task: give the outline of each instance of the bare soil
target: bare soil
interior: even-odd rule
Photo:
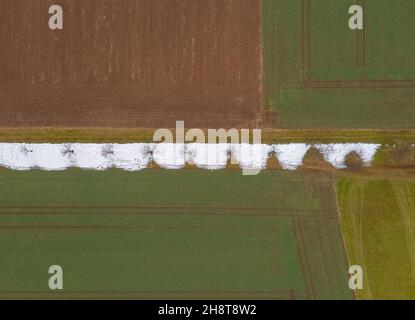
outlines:
[[[211,128],[228,127],[257,127],[261,122],[261,67],[260,0],[90,0],[86,1],[76,0],[1,0],[0,5],[0,127],[135,127],[146,128],[175,127],[175,120],[184,120],[187,127]],[[64,11],[64,30],[50,30],[48,26],[49,15],[48,10],[51,4],[60,4]]]

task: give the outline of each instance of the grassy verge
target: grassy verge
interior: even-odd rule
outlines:
[[[105,143],[153,142],[153,137],[154,129],[89,128],[0,128],[0,142],[53,143],[76,142]],[[263,129],[262,134],[262,142],[267,144],[280,143],[302,142],[311,143],[334,143],[351,142],[393,144],[399,142],[415,142],[415,130],[293,130]]]
[[[354,175],[341,178],[337,184],[338,202],[349,261],[350,265],[359,265],[363,267],[364,273],[364,289],[356,291],[357,299],[415,299],[415,181],[404,176],[372,177]]]

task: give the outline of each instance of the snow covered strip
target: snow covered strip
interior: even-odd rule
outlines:
[[[162,168],[171,169],[183,169],[187,164],[194,165],[202,169],[215,170],[225,169],[231,158],[233,164],[237,164],[243,169],[265,169],[269,158],[275,156],[284,170],[295,170],[301,166],[305,155],[310,148],[314,147],[321,152],[325,160],[338,169],[346,168],[345,159],[348,154],[355,151],[361,158],[365,166],[370,166],[375,154],[381,145],[356,143],[350,144],[320,144],[314,145],[293,143],[293,144],[260,145],[238,144],[156,144],[148,143],[126,144],[38,144],[0,143],[0,166],[15,170],[41,169],[51,171],[57,171],[69,168],[78,168],[94,170],[103,170],[111,168],[117,168],[129,171],[137,171],[147,168],[153,162]]]

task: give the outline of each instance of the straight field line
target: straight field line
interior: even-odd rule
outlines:
[[[252,230],[272,230],[274,231],[279,229],[278,227],[268,226],[227,226],[223,225],[215,226],[190,226],[192,225],[184,226],[141,226],[137,225],[123,226],[106,226],[92,225],[88,226],[72,225],[27,225],[4,225],[0,226],[0,230],[15,230],[38,229],[50,229],[69,230],[73,229],[86,230],[94,230],[127,229],[171,229],[175,230],[180,229],[229,229]]]
[[[68,212],[27,212],[16,211],[12,212],[0,212],[0,216],[16,216],[20,215],[25,216],[44,216],[83,215],[108,215],[106,216],[115,215],[138,216],[161,216],[165,215],[170,216],[214,216],[229,217],[233,216],[242,217],[275,217],[290,218],[297,217],[307,219],[321,218],[327,220],[336,220],[336,217],[317,216],[312,214],[310,215],[303,215],[295,212],[291,213],[224,213],[220,212],[214,213],[198,213],[164,212]],[[318,212],[319,214],[322,212]]]
[[[307,81],[309,78],[311,66],[311,7],[311,0],[302,0],[301,5],[301,21],[302,25],[301,30],[301,52],[303,72],[303,81]]]
[[[383,89],[406,88],[415,88],[415,80],[335,80],[319,81],[313,80],[304,82],[296,89],[340,89],[344,88],[357,89],[373,89],[378,88]]]
[[[309,263],[307,256],[307,252],[303,236],[301,223],[301,219],[293,219],[293,226],[294,234],[296,239],[298,252],[302,271],[304,279],[307,292],[307,296],[311,299],[316,299],[316,295]]]
[[[303,212],[319,212],[319,209],[302,209],[280,208],[266,208],[244,207],[225,207],[193,206],[0,206],[0,210],[5,209],[42,209],[46,210],[51,209],[106,209],[110,210],[115,209],[120,209],[124,210],[135,209],[158,210],[163,209],[174,209],[195,210],[201,209],[214,210],[225,210],[260,211],[291,211],[291,210]]]
[[[109,296],[114,295],[132,295],[130,296],[141,295],[155,296],[166,295],[184,295],[195,296],[222,295],[239,295],[248,296],[252,295],[259,296],[286,296],[287,298],[294,294],[298,296],[305,295],[304,291],[294,290],[282,290],[280,291],[205,291],[207,292],[199,291],[128,291],[122,292],[118,291],[114,292],[105,291],[101,292],[95,291],[84,291],[86,292],[78,291],[65,292],[59,291],[54,292],[34,291],[23,292],[15,291],[0,291],[0,295],[44,295],[51,296],[62,295],[60,296],[77,295],[81,296],[90,295],[98,295],[96,296],[107,295]]]

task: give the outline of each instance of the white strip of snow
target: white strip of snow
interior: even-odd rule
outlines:
[[[111,167],[112,161],[111,156],[111,152],[115,146],[111,145],[83,144],[74,144],[68,145],[74,152],[70,155],[71,159],[71,165],[74,167],[78,167],[84,169],[88,169],[103,170]]]
[[[185,144],[180,144],[163,143],[159,144],[155,144],[150,146],[149,151],[153,150],[153,159],[161,168],[170,169],[180,169],[184,167],[186,163],[185,160]]]
[[[242,169],[246,170],[265,169],[267,165],[269,154],[272,149],[272,147],[268,145],[260,144],[256,144],[252,145],[248,144],[232,144],[231,147],[231,151],[233,162],[236,162]]]
[[[290,170],[295,170],[303,164],[303,160],[307,152],[312,146],[305,144],[298,144],[292,143],[294,144],[277,145],[273,145],[273,149],[280,164],[283,169]]]
[[[210,170],[217,170],[224,169],[228,162],[230,146],[227,144],[201,144],[194,143],[186,145],[186,157],[187,163],[196,165],[197,167]]]
[[[337,169],[341,169],[346,168],[345,159],[348,154],[355,152],[361,157],[365,166],[370,166],[373,160],[373,158],[380,146],[379,144],[364,144],[358,143],[356,144],[322,144],[314,146],[323,154],[325,160]]]
[[[312,145],[298,143],[270,145],[260,144],[255,145],[243,144],[169,144],[165,143],[155,144],[150,143],[126,144],[36,144],[0,143],[0,166],[16,170],[28,170],[37,168],[52,171],[64,170],[71,167],[95,170],[104,170],[110,168],[117,168],[129,171],[137,171],[147,168],[153,162],[165,169],[179,169],[184,167],[186,163],[195,165],[200,168],[211,170],[217,170],[224,169],[228,163],[237,164],[244,170],[257,169],[266,169],[268,158],[274,153],[284,170],[295,170],[303,164],[303,158]],[[340,169],[345,168],[345,157],[352,152],[356,152],[362,159],[365,166],[370,166],[375,154],[381,145],[375,144],[318,144],[313,146],[323,154],[324,159],[336,168]]]

